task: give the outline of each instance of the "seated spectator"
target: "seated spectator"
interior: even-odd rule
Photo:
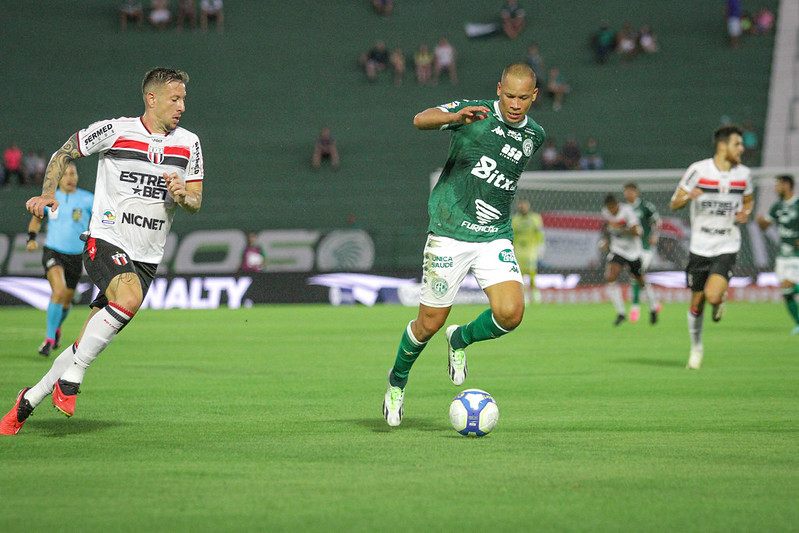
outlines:
[[[169,0],[152,0],[151,9],[149,16],[149,20],[159,31],[164,31],[171,20],[172,15],[169,9]]]
[[[584,170],[600,170],[604,168],[604,162],[602,157],[598,150],[596,138],[592,137],[589,137],[585,151],[584,151],[580,160],[580,168]]]
[[[386,70],[389,63],[389,53],[383,41],[379,39],[373,48],[361,55],[359,62],[364,69],[367,77],[370,82],[376,82],[378,73]]]
[[[196,10],[195,0],[178,0],[178,13],[176,21],[177,30],[182,31],[185,20],[189,23],[192,29],[196,29],[197,25]]]
[[[431,83],[432,75],[433,56],[426,44],[422,43],[414,56],[414,63],[417,81],[421,85],[425,85]]]
[[[453,85],[457,83],[456,63],[456,51],[445,37],[441,37],[434,49],[434,81],[437,83],[441,73],[447,71],[450,81]]]
[[[638,50],[637,41],[638,43],[638,36],[630,24],[625,24],[618,33],[616,39],[616,51],[626,62],[634,58]]]
[[[216,22],[217,31],[221,33],[224,29],[224,19],[223,0],[201,0],[200,9],[200,26],[203,31],[207,31],[209,20]]]
[[[559,111],[562,107],[564,95],[571,92],[571,87],[565,82],[563,77],[557,67],[551,67],[549,71],[547,83],[547,92],[553,99],[552,109],[555,111]]]
[[[759,34],[770,34],[773,29],[775,21],[775,17],[773,13],[764,6],[761,6],[755,16],[754,21],[756,28],[756,32]]]
[[[5,172],[5,176],[6,182],[10,182],[12,175],[16,175],[19,185],[26,185],[26,178],[22,162],[23,158],[23,152],[18,146],[16,142],[12,142],[5,151],[3,155],[3,164]]]
[[[580,170],[580,163],[582,156],[580,149],[574,137],[568,137],[566,142],[561,151],[560,155],[563,165],[566,170]]]
[[[507,0],[500,12],[502,23],[502,30],[509,39],[513,40],[517,38],[524,28],[525,20],[525,10],[519,5],[517,0]]]
[[[542,170],[562,170],[563,168],[562,162],[554,140],[549,138],[545,142],[544,146],[541,152],[541,166]]]
[[[540,88],[545,85],[545,79],[544,75],[545,69],[545,63],[539,51],[539,46],[534,43],[529,46],[525,61],[533,70],[536,76],[536,88]],[[537,99],[534,103],[538,101]]]
[[[381,16],[388,16],[392,13],[393,9],[393,0],[372,0],[372,5],[376,13]]]
[[[143,21],[143,10],[141,2],[138,0],[123,0],[120,6],[120,31],[126,31],[128,21],[135,22],[137,30],[141,30]]]
[[[396,48],[391,52],[389,60],[394,72],[394,82],[395,86],[399,86],[403,83],[405,70],[406,70],[406,60],[404,54],[400,48]]]
[[[650,26],[645,25],[641,27],[638,38],[639,48],[645,53],[656,53],[659,49],[655,34],[651,30]]]
[[[603,22],[592,37],[591,42],[595,58],[598,63],[603,64],[607,62],[616,45],[616,36],[614,31],[610,29],[608,24]]]
[[[312,159],[312,165],[315,170],[319,169],[323,160],[329,160],[333,169],[337,170],[339,166],[339,156],[335,140],[332,137],[329,128],[323,126],[315,143]]]
[[[725,16],[727,23],[727,30],[730,40],[730,44],[732,48],[737,48],[739,44],[739,39],[742,32],[741,24],[742,6],[742,0],[726,0],[725,5]]]
[[[262,248],[257,242],[257,235],[253,232],[248,232],[248,243],[242,257],[241,270],[245,272],[262,272],[266,261],[265,254]]]

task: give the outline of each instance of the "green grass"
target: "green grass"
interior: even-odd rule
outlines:
[[[489,390],[499,403],[500,421],[494,432],[483,440],[460,437],[449,425],[447,409],[457,390],[446,377],[443,333],[435,337],[414,368],[406,391],[405,418],[400,428],[388,428],[379,407],[402,328],[416,311],[399,307],[278,306],[216,311],[143,311],[98,359],[87,375],[74,418],[66,420],[44,402],[17,436],[0,438],[0,531],[44,531],[73,526],[82,531],[458,531],[796,531],[799,520],[799,429],[796,397],[799,338],[789,336],[790,322],[782,305],[731,302],[722,324],[706,323],[704,369],[685,371],[688,352],[684,304],[668,304],[657,328],[641,322],[613,329],[611,305],[543,305],[529,308],[521,328],[509,336],[470,347],[468,386]],[[0,385],[4,413],[22,385],[32,385],[50,365],[35,353],[44,327],[44,312],[3,307]],[[449,322],[464,322],[477,315],[481,307],[463,306],[454,308]],[[84,310],[76,310],[66,326],[66,337],[76,335]]]

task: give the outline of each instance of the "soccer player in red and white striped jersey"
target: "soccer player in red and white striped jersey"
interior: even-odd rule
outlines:
[[[750,169],[740,163],[744,149],[742,139],[743,130],[736,125],[725,125],[715,130],[713,139],[715,150],[714,156],[694,163],[687,169],[671,199],[670,206],[672,210],[681,209],[690,203],[691,232],[689,261],[686,270],[688,286],[692,291],[690,308],[688,314],[688,326],[691,343],[690,357],[687,367],[691,369],[700,369],[703,356],[702,332],[705,301],[709,302],[713,308],[712,319],[718,322],[722,317],[724,300],[735,261],[741,245],[741,234],[737,225],[748,222],[753,206],[753,190]]]

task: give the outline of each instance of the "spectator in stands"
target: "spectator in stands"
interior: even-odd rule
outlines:
[[[730,44],[733,48],[737,48],[739,45],[739,39],[742,32],[741,22],[742,10],[742,4],[741,0],[726,0],[725,9],[725,16],[727,24],[727,29],[730,40]]]
[[[333,169],[337,170],[339,166],[339,155],[337,149],[336,143],[331,134],[329,128],[323,126],[315,143],[312,159],[312,165],[315,171],[319,169],[323,160],[329,160]]]
[[[414,63],[417,82],[421,85],[425,85],[430,83],[432,79],[433,55],[429,50],[426,44],[422,43],[414,56]]]
[[[452,85],[457,84],[456,61],[457,54],[455,49],[449,42],[447,38],[442,36],[434,49],[434,81],[437,83],[441,73],[446,70]]]
[[[372,5],[374,9],[377,14],[383,16],[388,16],[392,14],[393,8],[393,0],[372,0]]]
[[[178,12],[176,21],[177,31],[182,31],[184,22],[188,22],[193,30],[197,27],[196,6],[195,0],[178,0]]]
[[[547,138],[541,152],[541,166],[542,170],[562,170],[562,166],[560,158],[560,154],[555,143],[554,139]]]
[[[528,48],[528,50],[525,61],[533,70],[536,75],[536,87],[539,89],[546,84],[546,79],[544,75],[545,71],[545,63],[543,58],[540,53],[538,44],[532,43]],[[535,100],[534,104],[540,103],[538,99]]]
[[[151,6],[151,10],[149,17],[151,24],[161,31],[165,30],[171,20],[172,16],[169,6],[169,0],[152,0]]]
[[[628,61],[634,58],[638,50],[638,36],[630,23],[623,25],[622,29],[618,33],[616,39],[616,52],[621,56],[624,61]]]
[[[558,67],[551,67],[549,71],[547,82],[547,92],[553,99],[552,109],[555,111],[559,111],[562,107],[564,95],[571,92],[571,87],[565,81]]]
[[[755,16],[754,21],[757,34],[769,34],[772,32],[775,21],[775,16],[766,6],[760,6]]]
[[[359,61],[361,65],[364,69],[367,77],[370,82],[376,82],[378,73],[386,70],[389,63],[389,53],[383,40],[378,40],[373,48],[363,54]]]
[[[604,161],[602,156],[599,152],[596,139],[593,137],[588,137],[586,148],[580,160],[580,168],[584,170],[600,170],[604,168]]]
[[[394,72],[394,86],[400,86],[403,82],[406,69],[406,60],[403,51],[399,48],[392,49],[389,59],[390,63]]]
[[[502,29],[504,33],[509,39],[513,40],[517,38],[524,28],[525,22],[525,10],[519,4],[517,0],[507,0],[500,12],[502,23]]]
[[[615,32],[609,28],[608,23],[603,22],[592,37],[591,42],[595,58],[598,63],[603,64],[609,60],[611,54],[615,48],[616,40]]]
[[[24,154],[15,141],[12,142],[5,151],[3,157],[3,162],[6,182],[10,182],[12,175],[16,175],[19,185],[26,185],[26,178],[22,162]]]
[[[563,165],[566,170],[580,170],[580,165],[582,154],[576,140],[573,136],[568,137],[561,151],[560,157],[562,161]]]
[[[241,266],[241,270],[245,272],[262,272],[266,261],[264,250],[257,244],[257,236],[255,232],[248,232],[248,243],[243,254]]]
[[[748,121],[743,124],[742,142],[744,147],[744,153],[743,158],[746,164],[752,165],[757,159],[759,152],[760,145],[759,144],[759,138],[752,123]]]
[[[224,17],[223,0],[201,0],[200,9],[200,26],[203,31],[207,31],[209,19],[210,20],[214,21],[218,32],[222,33],[224,29]]]
[[[36,184],[40,185],[42,184],[46,163],[43,158],[33,150],[30,150],[25,156],[23,160],[23,166],[26,178],[26,182],[30,184]]]
[[[650,25],[643,25],[640,30],[638,38],[638,44],[641,51],[648,54],[655,53],[660,49],[657,43],[656,36],[651,30]]]
[[[126,31],[128,21],[135,22],[137,30],[141,31],[143,20],[143,10],[141,2],[138,0],[123,0],[120,7],[120,31]]]

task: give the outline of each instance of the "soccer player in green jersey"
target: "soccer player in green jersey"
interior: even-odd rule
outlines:
[[[463,384],[467,371],[465,348],[474,342],[500,337],[518,326],[524,314],[523,280],[513,252],[511,217],[511,207],[520,175],[534,153],[545,141],[544,129],[526,115],[537,95],[535,74],[527,64],[517,63],[505,67],[497,87],[498,100],[462,100],[426,109],[415,116],[413,122],[419,130],[446,130],[452,133],[447,161],[428,202],[430,221],[423,259],[421,299],[417,317],[404,330],[393,367],[390,371],[383,406],[384,417],[390,426],[398,426],[402,419],[404,394],[410,369],[428,342],[445,323],[459,287],[467,274],[472,273],[488,297],[491,307],[465,326],[451,325],[446,329],[449,377],[455,385]]]
[[[642,230],[641,240],[643,249],[641,258],[643,272],[647,272],[657,248],[662,222],[656,207],[650,202],[640,198],[638,185],[633,182],[629,182],[624,185],[623,193],[626,202],[632,207],[640,222]],[[640,316],[640,298],[641,286],[634,278],[631,282],[632,294],[632,304],[630,312],[630,322],[636,322]],[[658,315],[661,309],[660,301],[648,302],[650,311],[650,323],[655,324],[658,319]]]
[[[795,325],[791,332],[794,335],[799,335],[799,309],[797,305],[796,296],[799,292],[799,198],[794,193],[794,179],[792,175],[781,175],[776,178],[775,190],[781,200],[773,205],[766,216],[758,216],[756,220],[763,231],[772,224],[776,224],[779,232],[780,240],[780,245],[775,263],[775,269],[789,314],[794,321]]]

